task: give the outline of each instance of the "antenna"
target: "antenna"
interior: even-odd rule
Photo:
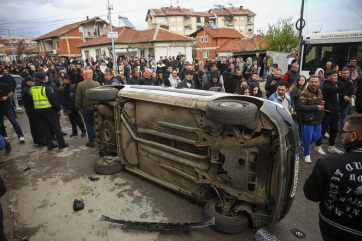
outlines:
[[[321,27],[319,31],[319,33],[320,33],[324,24],[324,22],[323,22]]]

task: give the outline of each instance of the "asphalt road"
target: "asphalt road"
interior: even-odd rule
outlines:
[[[215,231],[209,227],[194,229],[189,233],[179,232],[154,232],[131,230],[122,230],[120,225],[96,221],[100,213],[115,218],[138,221],[189,222],[196,222],[203,221],[203,206],[173,192],[145,180],[126,171],[110,176],[101,176],[99,181],[89,181],[88,176],[97,176],[93,169],[93,163],[99,156],[96,148],[89,148],[84,145],[87,141],[87,137],[68,137],[71,132],[69,120],[66,115],[61,115],[61,125],[68,134],[65,138],[71,147],[61,150],[47,151],[46,147],[39,147],[32,144],[27,116],[20,114],[18,120],[25,134],[26,143],[20,144],[10,123],[5,121],[13,149],[10,155],[3,154],[3,159],[5,171],[5,178],[9,191],[7,203],[11,211],[15,238],[33,240],[114,240],[249,240],[254,240],[254,230],[249,229],[241,234],[228,235]],[[318,225],[318,204],[305,199],[302,188],[305,181],[311,172],[318,155],[312,150],[312,164],[306,164],[301,159],[300,164],[298,187],[295,200],[289,213],[282,221],[267,229],[281,240],[300,240],[291,234],[290,229],[297,228],[306,234],[305,240],[322,241]],[[72,208],[74,199],[84,199],[85,207],[82,211],[74,212]],[[342,148],[342,144],[339,137],[335,146]],[[327,140],[323,139],[323,146],[327,145]],[[32,168],[24,172],[27,167]]]

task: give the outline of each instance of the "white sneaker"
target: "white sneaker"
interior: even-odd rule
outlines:
[[[334,146],[329,146],[327,150],[328,153],[337,154],[344,154],[344,152],[340,150],[339,150]]]
[[[20,143],[24,143],[25,141],[25,139],[22,135],[20,138],[19,136]]]
[[[310,155],[306,156],[304,156],[304,162],[309,164],[312,163],[311,160]]]
[[[321,146],[315,146],[315,151],[319,154],[325,156],[326,154],[323,150]]]
[[[329,137],[329,135],[327,131],[324,135],[324,137],[328,139]]]
[[[23,108],[19,107],[17,108],[15,109],[17,110],[23,110]]]

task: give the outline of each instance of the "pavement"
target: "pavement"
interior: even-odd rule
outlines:
[[[0,160],[4,177],[8,190],[7,195],[1,199],[5,215],[5,228],[8,240],[73,240],[90,241],[107,240],[111,241],[120,240],[203,240],[254,240],[255,230],[249,229],[239,234],[229,235],[218,232],[209,227],[194,229],[189,233],[181,232],[154,232],[135,230],[123,230],[120,225],[97,221],[97,217],[101,213],[113,218],[137,221],[166,222],[198,222],[203,221],[203,206],[183,196],[177,194],[149,181],[125,171],[113,175],[101,176],[94,173],[93,162],[99,158],[97,149],[86,147],[87,137],[69,137],[71,130],[68,115],[61,114],[61,125],[68,134],[64,139],[70,144],[69,148],[61,150],[55,149],[48,152],[46,147],[39,147],[32,143],[28,121],[26,114],[19,114],[18,121],[24,131],[26,140],[25,144],[20,144],[10,123],[5,121],[10,141],[12,145],[12,151],[9,155],[1,151]],[[299,180],[296,196],[290,212],[282,221],[268,228],[279,240],[300,240],[289,231],[296,227],[306,235],[305,240],[322,241],[318,225],[318,204],[307,200],[304,196],[302,188],[305,181],[312,171],[315,161],[321,157],[312,150],[312,164],[307,164],[300,160]],[[73,199],[84,199],[85,206],[82,211],[73,212]],[[89,181],[88,176],[101,177],[99,181]],[[341,140],[338,136],[336,147],[342,148]],[[327,139],[323,139],[323,146],[327,147]]]

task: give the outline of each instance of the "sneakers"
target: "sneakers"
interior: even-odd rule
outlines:
[[[17,107],[16,110],[19,111],[24,109],[20,107]]]
[[[327,131],[324,135],[324,137],[328,139],[329,137],[329,135]]]
[[[315,151],[319,154],[325,156],[326,154],[323,150],[321,146],[315,146]]]
[[[63,146],[59,146],[59,149],[63,149],[69,146],[68,142],[67,144],[66,142]]]
[[[58,147],[58,145],[54,144],[53,145],[48,147],[48,151],[54,150],[53,149]]]
[[[308,164],[312,163],[311,160],[310,155],[306,155],[308,156],[304,156],[304,162]]]
[[[69,135],[71,136],[69,137],[78,136],[78,133],[73,133],[73,132]]]
[[[344,154],[344,152],[340,150],[339,150],[334,146],[329,146],[327,150],[328,153],[337,154]]]
[[[25,141],[25,139],[22,135],[20,138],[19,136],[20,143],[24,143]]]
[[[86,143],[87,148],[88,147],[92,147],[91,148],[95,147],[95,145],[88,142],[89,143]]]

